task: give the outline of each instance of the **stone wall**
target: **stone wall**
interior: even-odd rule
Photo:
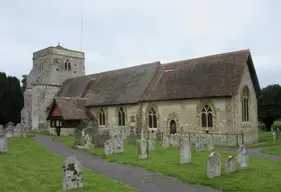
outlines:
[[[21,123],[26,127],[31,128],[32,122],[31,114],[32,112],[32,90],[31,88],[27,88],[24,93],[24,106],[21,112]]]

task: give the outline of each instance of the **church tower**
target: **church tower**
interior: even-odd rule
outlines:
[[[47,128],[47,123],[46,119],[48,106],[50,105],[53,98],[65,80],[71,78],[85,75],[85,66],[84,62],[85,58],[83,52],[67,49],[59,45],[55,47],[52,46],[38,51],[33,53],[33,66],[27,78],[27,84],[26,89],[24,93],[24,107],[22,111],[22,122],[26,128],[30,128],[30,127],[34,130]]]

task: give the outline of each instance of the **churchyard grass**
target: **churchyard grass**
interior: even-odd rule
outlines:
[[[3,192],[58,192],[62,191],[62,164],[65,159],[53,153],[52,153],[32,140],[32,138],[11,138],[9,141],[9,152],[6,154],[0,154],[0,191]],[[84,168],[84,188],[71,190],[73,192],[77,191],[90,192],[94,191],[105,192],[111,191],[112,192],[116,191],[129,192],[134,192],[135,190],[127,186],[95,173]]]
[[[261,152],[270,154],[275,155],[280,155],[281,157],[281,146],[274,146],[272,147],[264,148],[260,150]]]
[[[51,135],[50,134],[48,130],[37,131],[39,130],[31,130],[30,133],[35,134],[47,135]]]
[[[240,170],[234,173],[226,174],[222,171],[222,176],[211,179],[207,179],[207,157],[212,153],[206,150],[205,151],[197,152],[193,149],[192,154],[192,163],[181,165],[180,162],[180,148],[172,148],[163,150],[160,142],[157,143],[155,152],[150,153],[150,160],[137,160],[137,151],[135,145],[129,145],[125,140],[124,145],[125,152],[121,154],[112,155],[105,157],[103,148],[96,148],[87,151],[90,153],[94,153],[109,161],[143,167],[144,169],[160,173],[164,175],[170,176],[189,183],[207,186],[217,189],[221,189],[224,191],[253,191],[258,192],[269,191],[274,192],[280,191],[281,185],[279,181],[279,176],[281,173],[281,162],[262,158],[253,157],[249,157],[249,168],[246,170]],[[55,137],[54,140],[59,141],[69,146],[73,146],[74,138],[72,137]],[[222,165],[224,171],[225,161],[229,155],[237,156],[235,152],[217,151],[223,158]]]
[[[274,142],[272,132],[259,132],[259,142],[255,144],[251,144],[247,146],[250,148],[255,148],[271,146],[281,145],[281,138],[277,139]]]

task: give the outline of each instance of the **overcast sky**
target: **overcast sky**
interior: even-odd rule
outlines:
[[[275,0],[175,0],[78,0],[50,0],[46,1],[30,0],[2,0],[0,4],[0,53],[1,57],[0,70],[21,79],[21,74],[28,74],[32,66],[32,53],[49,46],[56,46],[59,41],[62,46],[70,49],[81,50],[81,22],[83,9],[83,38],[82,49],[85,53],[86,74],[94,73],[156,61],[160,61],[162,63],[244,49],[250,49],[259,79],[261,87],[276,83],[281,84],[281,11],[281,1]]]

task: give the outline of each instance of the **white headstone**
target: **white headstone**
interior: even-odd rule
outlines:
[[[83,186],[83,170],[82,164],[78,161],[77,157],[73,156],[68,158],[64,161],[62,168],[63,168],[63,191],[77,188],[82,188]]]
[[[93,148],[92,139],[92,138],[88,133],[85,137],[86,144],[85,144],[83,148],[86,149],[92,149]]]
[[[7,123],[7,124],[5,132],[6,130],[6,137],[8,138],[12,138],[14,134],[14,124],[11,122]]]
[[[243,145],[241,145],[237,152],[238,152],[238,165],[239,169],[247,169],[248,167],[248,160],[247,147],[244,143]]]
[[[207,174],[208,178],[213,178],[221,175],[221,156],[215,152],[212,152],[210,156],[208,157],[207,170]]]
[[[20,123],[18,123],[14,128],[14,135],[12,136],[17,137],[22,137],[22,128]]]
[[[191,163],[192,160],[191,159],[192,154],[191,151],[191,146],[192,148],[191,142],[188,138],[184,137],[181,142],[180,155],[180,163],[182,164]]]
[[[234,156],[229,156],[229,157],[225,162],[225,171],[226,173],[230,173],[235,172],[237,168],[236,164],[236,160]]]
[[[202,140],[199,136],[199,135],[196,136],[196,140],[195,147],[196,151],[203,151],[204,149],[203,141]]]
[[[155,141],[153,140],[148,140],[148,147],[150,152],[155,151]]]
[[[162,145],[163,149],[169,148],[170,144],[169,138],[166,136],[164,137],[163,138]]]
[[[147,159],[149,158],[149,154],[148,143],[146,139],[142,138],[142,139],[137,140],[137,147],[138,159],[140,160]]]
[[[6,136],[4,135],[0,135],[0,153],[7,153],[8,151],[8,140]]]
[[[105,142],[104,147],[104,152],[106,156],[113,154],[113,143],[112,145],[111,140],[109,140]]]
[[[208,137],[208,141],[207,146],[209,151],[210,151],[214,150],[214,145],[213,136],[210,134]]]

